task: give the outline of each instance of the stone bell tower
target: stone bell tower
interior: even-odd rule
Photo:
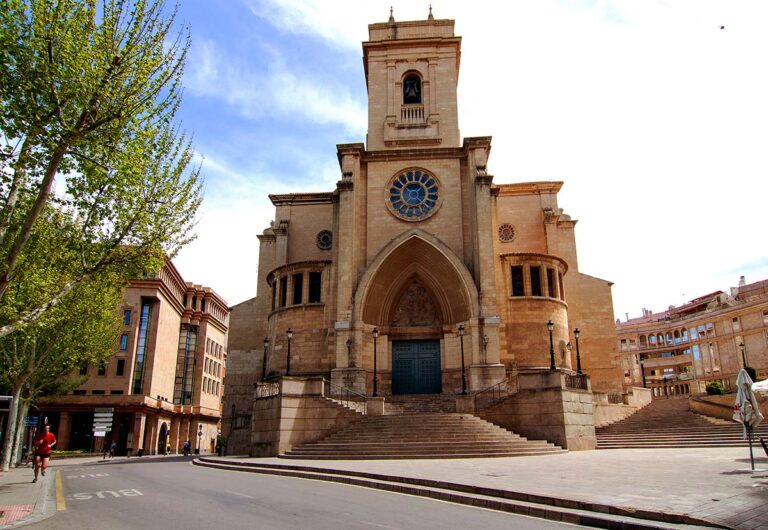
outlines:
[[[368,151],[409,147],[460,147],[457,106],[457,88],[460,60],[461,37],[454,36],[454,20],[435,20],[430,10],[428,20],[396,22],[391,12],[388,22],[369,25],[369,41],[363,43],[364,63],[369,102],[368,107]]]

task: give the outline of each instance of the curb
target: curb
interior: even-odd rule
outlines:
[[[607,505],[539,495],[425,479],[393,476],[362,472],[300,466],[272,464],[205,458],[198,458],[191,461],[195,465],[225,470],[277,475],[282,476],[327,481],[425,497],[444,501],[551,520],[602,528],[643,530],[647,529],[692,528],[731,528],[683,514],[654,512],[647,510],[635,510]]]

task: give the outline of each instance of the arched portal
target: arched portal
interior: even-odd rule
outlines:
[[[164,421],[160,428],[158,439],[157,454],[165,454],[166,452],[168,437],[168,429],[167,425]]]
[[[438,393],[459,368],[455,330],[459,323],[467,323],[478,316],[478,299],[477,290],[469,272],[450,248],[433,236],[414,229],[393,240],[382,250],[361,279],[355,298],[355,321],[368,328],[377,327],[385,346],[384,388],[390,382],[392,393]]]

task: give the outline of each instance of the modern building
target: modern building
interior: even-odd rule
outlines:
[[[101,366],[82,366],[79,373],[88,376],[87,381],[67,395],[56,397],[39,405],[41,414],[46,416],[58,438],[58,449],[100,449],[107,439],[117,441],[119,453],[148,454],[163,453],[169,443],[173,452],[179,452],[185,440],[204,453],[213,452],[219,429],[226,361],[229,312],[226,302],[210,288],[185,282],[169,259],[158,275],[133,280],[125,290],[119,310],[122,321],[122,331],[114,354]],[[112,412],[112,425],[98,431],[94,429],[95,412]]]
[[[707,382],[718,381],[727,389],[733,388],[738,372],[745,365],[755,368],[758,379],[768,378],[768,279],[747,285],[742,276],[738,286],[731,288],[729,292],[717,291],[698,297],[679,307],[670,306],[667,310],[657,313],[644,309],[641,317],[616,322],[625,386],[642,386],[652,388],[655,396],[660,397],[670,394],[704,393]]]
[[[269,195],[275,207],[275,220],[259,237],[258,285],[255,297],[231,308],[230,355],[223,427],[247,451],[255,382],[282,375],[327,377],[334,385],[367,395],[476,393],[526,369],[577,371],[576,355],[596,390],[621,391],[622,383],[614,323],[610,282],[583,274],[579,269],[575,239],[575,221],[557,204],[562,182],[497,183],[489,168],[491,136],[460,138],[457,95],[462,39],[454,34],[454,20],[437,20],[430,14],[427,20],[371,24],[362,49],[369,104],[367,143],[338,144],[339,180],[334,191]],[[579,348],[573,331],[580,329]]]

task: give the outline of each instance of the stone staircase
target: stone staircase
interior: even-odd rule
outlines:
[[[444,413],[415,413],[380,416],[370,416],[315,443],[298,445],[280,457],[285,458],[322,460],[343,459],[482,458],[553,454],[566,451],[545,441],[531,441],[470,414]]]
[[[387,398],[385,405],[385,414],[390,415],[420,413],[452,413],[456,412],[456,396],[448,394],[404,394],[402,395],[395,395]]]
[[[705,417],[690,411],[687,396],[654,400],[648,405],[624,420],[596,429],[598,449],[645,448],[728,447],[740,447],[749,444],[743,437],[743,430],[740,424]],[[764,421],[753,434],[753,447],[760,447],[759,436],[768,439],[768,424]]]

